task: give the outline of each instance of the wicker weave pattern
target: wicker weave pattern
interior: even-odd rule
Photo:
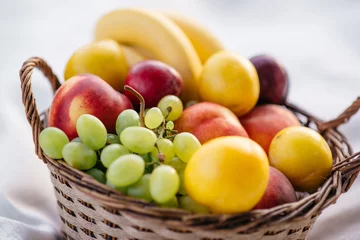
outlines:
[[[263,239],[276,240],[305,239],[314,222],[324,209],[335,202],[340,195],[349,189],[360,171],[360,153],[354,154],[347,140],[336,128],[340,124],[347,122],[352,115],[357,112],[360,106],[360,99],[358,99],[336,119],[328,122],[324,122],[291,104],[285,105],[298,116],[303,125],[320,130],[333,152],[333,167],[331,175],[318,191],[294,203],[282,205],[268,210],[255,210],[244,214],[222,215],[207,215],[193,214],[180,209],[161,208],[146,202],[126,196],[98,182],[82,172],[72,168],[62,161],[56,161],[46,156],[42,151],[38,142],[39,133],[47,123],[46,113],[40,117],[37,111],[36,102],[31,89],[31,73],[35,67],[39,68],[49,80],[55,93],[60,84],[48,65],[41,58],[32,58],[25,62],[20,72],[20,78],[24,104],[27,118],[32,128],[36,153],[48,166],[58,202],[59,212],[62,221],[63,237],[69,239],[183,239],[201,240],[210,239]]]
[[[287,222],[268,227],[263,228],[261,232],[256,232],[249,234],[217,231],[203,232],[199,231],[195,232],[167,228],[164,224],[155,220],[150,225],[148,221],[140,221],[129,214],[120,211],[115,214],[98,205],[94,200],[74,187],[70,187],[66,182],[54,173],[56,169],[49,167],[52,172],[51,177],[55,189],[55,193],[58,200],[58,205],[60,217],[64,224],[64,235],[76,239],[90,239],[89,235],[97,239],[108,239],[114,235],[119,239],[132,239],[147,240],[170,239],[192,239],[196,240],[209,239],[225,239],[244,240],[269,239],[273,240],[282,239],[304,239],[311,228],[317,217],[316,215],[305,219]],[[75,230],[74,226],[77,226]]]

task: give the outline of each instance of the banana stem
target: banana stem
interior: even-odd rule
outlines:
[[[144,121],[145,104],[145,101],[142,95],[137,91],[133,88],[127,85],[125,85],[124,88],[125,91],[129,91],[130,92],[139,99],[140,103],[140,114],[139,112],[141,125],[143,127],[145,126]]]

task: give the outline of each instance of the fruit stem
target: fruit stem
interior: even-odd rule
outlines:
[[[137,97],[140,103],[140,114],[139,112],[141,125],[143,127],[145,126],[144,121],[145,104],[145,101],[142,95],[137,91],[133,88],[127,85],[125,85],[124,88],[125,91],[129,91],[130,92],[136,97]]]

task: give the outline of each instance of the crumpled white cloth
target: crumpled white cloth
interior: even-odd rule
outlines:
[[[228,48],[248,57],[260,53],[267,52],[282,60],[290,75],[290,100],[325,119],[333,118],[348,106],[360,93],[360,48],[359,43],[360,1],[311,0],[295,1],[283,0],[273,1],[197,0],[170,1],[164,0],[135,0],[130,2],[114,0],[100,1],[78,0],[64,0],[60,2],[41,0],[15,0],[0,2],[0,27],[2,34],[0,40],[0,165],[0,240],[55,240],[60,225],[55,198],[47,167],[35,156],[30,127],[26,120],[21,99],[18,71],[23,61],[34,55],[44,57],[60,77],[67,60],[75,49],[91,40],[92,29],[98,17],[109,10],[127,6],[176,11],[193,17],[213,31]],[[360,240],[360,180],[358,179],[348,193],[342,195],[336,204],[328,208],[318,219],[309,236],[309,240]],[[33,80],[33,87],[39,108],[43,110],[49,106],[51,99],[50,89],[45,80],[36,74]],[[355,150],[360,150],[360,112],[347,125],[341,128],[349,138]]]

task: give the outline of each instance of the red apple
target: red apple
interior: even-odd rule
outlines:
[[[129,99],[124,95],[116,91],[107,83],[99,77],[91,74],[81,74],[68,79],[58,90],[55,95],[49,113],[49,125],[55,127],[59,128],[66,133],[70,140],[77,137],[76,124],[77,119],[83,114],[90,114],[100,119],[106,127],[108,132],[114,133],[115,131],[116,120],[118,116],[123,110],[132,108],[132,105]]]
[[[292,185],[285,175],[275,168],[270,166],[270,176],[267,188],[262,198],[259,202],[254,209],[266,209],[274,207],[285,203],[289,203],[297,201],[295,191]]]
[[[125,85],[127,85],[133,88],[140,93],[143,97],[147,108],[157,106],[158,102],[166,95],[174,95],[179,96],[182,90],[183,85],[183,81],[179,73],[173,68],[166,64],[159,61],[153,60],[146,60],[134,65],[129,72],[125,81]],[[131,100],[134,105],[139,105],[139,101],[132,93],[125,91],[125,95]]]

